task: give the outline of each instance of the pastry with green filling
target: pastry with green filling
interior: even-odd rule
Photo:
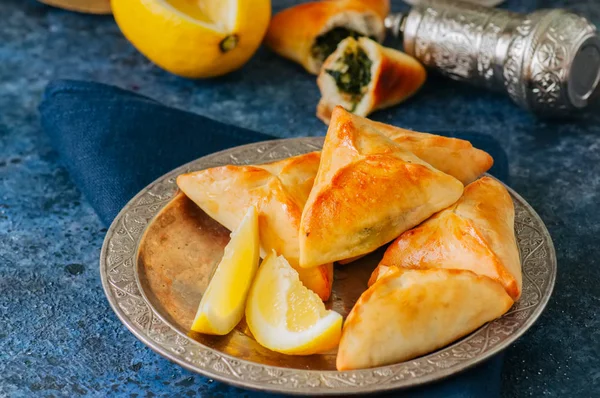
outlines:
[[[325,59],[336,50],[339,43],[349,37],[356,39],[366,37],[379,41],[383,40],[385,33],[383,20],[389,11],[389,0],[325,0],[321,1],[304,3],[284,10],[278,13],[272,18],[266,37],[266,44],[276,53],[300,64],[309,72],[317,75]]]
[[[417,60],[402,52],[389,48],[384,47],[369,38],[363,37],[356,38],[348,37],[339,44],[336,49],[325,61],[322,67],[317,80],[322,97],[317,108],[317,116],[328,125],[332,110],[338,105],[359,116],[366,116],[375,110],[392,106],[398,104],[416,93],[425,81],[426,77],[426,72],[424,68]]]

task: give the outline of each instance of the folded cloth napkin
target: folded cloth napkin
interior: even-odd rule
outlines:
[[[73,180],[105,224],[109,225],[120,210],[138,191],[163,174],[182,164],[213,152],[236,146],[276,138],[271,136],[242,128],[221,123],[202,116],[169,107],[144,96],[115,87],[97,83],[61,80],[50,83],[46,89],[40,107],[41,123]],[[431,397],[493,397],[499,395],[502,360],[500,355],[475,368],[438,383],[407,391],[406,396]],[[470,140],[474,146],[490,153],[496,162],[490,173],[506,182],[508,178],[508,164],[506,154],[495,140],[489,136],[473,133],[439,131],[434,133]]]

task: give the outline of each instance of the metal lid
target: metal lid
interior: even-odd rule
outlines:
[[[585,39],[576,51],[570,69],[567,85],[569,98],[574,107],[581,108],[588,105],[598,91],[598,86],[600,79],[600,39],[596,36]]]
[[[538,113],[550,116],[563,114],[587,107],[600,90],[600,40],[595,27],[584,18],[564,10],[547,10],[530,14],[529,19],[535,21],[534,28],[525,47],[529,47],[530,51],[525,51],[524,63],[522,71],[522,77],[526,84],[522,93],[523,97],[516,100]]]

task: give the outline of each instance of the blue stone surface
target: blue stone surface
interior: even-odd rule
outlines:
[[[299,67],[263,49],[241,70],[225,77],[207,81],[184,80],[160,70],[142,56],[122,37],[111,16],[88,16],[49,8],[31,0],[2,0],[0,10],[0,396],[99,396],[125,395],[130,397],[256,395],[194,374],[158,356],[136,339],[116,318],[104,297],[98,272],[98,256],[106,229],[69,179],[40,128],[37,111],[41,91],[51,78],[70,78],[94,80],[138,91],[171,105],[231,123],[283,137],[325,134],[325,126],[313,115],[319,94],[313,78]],[[507,351],[503,375],[503,396],[600,397],[600,113],[598,109],[573,122],[542,122],[512,104],[507,97],[432,76],[417,97],[400,106],[374,114],[373,118],[418,130],[469,130],[491,135],[501,142],[509,156],[512,186],[537,210],[548,227],[556,245],[559,270],[554,296],[536,325]],[[564,1],[509,0],[504,6],[517,11],[563,6],[582,13],[596,23],[600,22],[600,2],[586,0]],[[289,5],[292,1],[274,1],[275,11]],[[393,1],[395,10],[407,9],[401,1]]]

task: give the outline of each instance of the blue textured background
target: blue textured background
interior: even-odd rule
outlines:
[[[120,34],[111,17],[86,16],[49,8],[30,0],[3,0],[0,4],[0,396],[102,396],[119,394],[134,397],[243,394],[254,395],[188,372],[153,353],[130,334],[111,311],[103,295],[98,272],[98,257],[105,230],[59,164],[40,128],[36,109],[44,85],[52,78],[79,78],[111,83],[155,97],[166,103],[231,123],[283,137],[324,134],[325,126],[313,116],[319,93],[312,76],[263,49],[241,71],[212,81],[188,81],[157,69],[134,50]],[[503,376],[503,396],[597,396],[600,391],[600,208],[600,115],[594,111],[576,122],[552,123],[537,120],[502,96],[432,76],[416,98],[391,110],[375,113],[374,118],[417,130],[471,130],[495,136],[509,153],[512,186],[528,200],[546,222],[558,251],[559,273],[553,300],[537,324],[507,352]],[[547,6],[564,6],[587,15],[597,25],[600,21],[600,2],[592,0],[564,1],[510,0],[505,6],[521,12]],[[275,10],[294,2],[274,0]],[[400,1],[393,0],[396,11],[406,8]]]

